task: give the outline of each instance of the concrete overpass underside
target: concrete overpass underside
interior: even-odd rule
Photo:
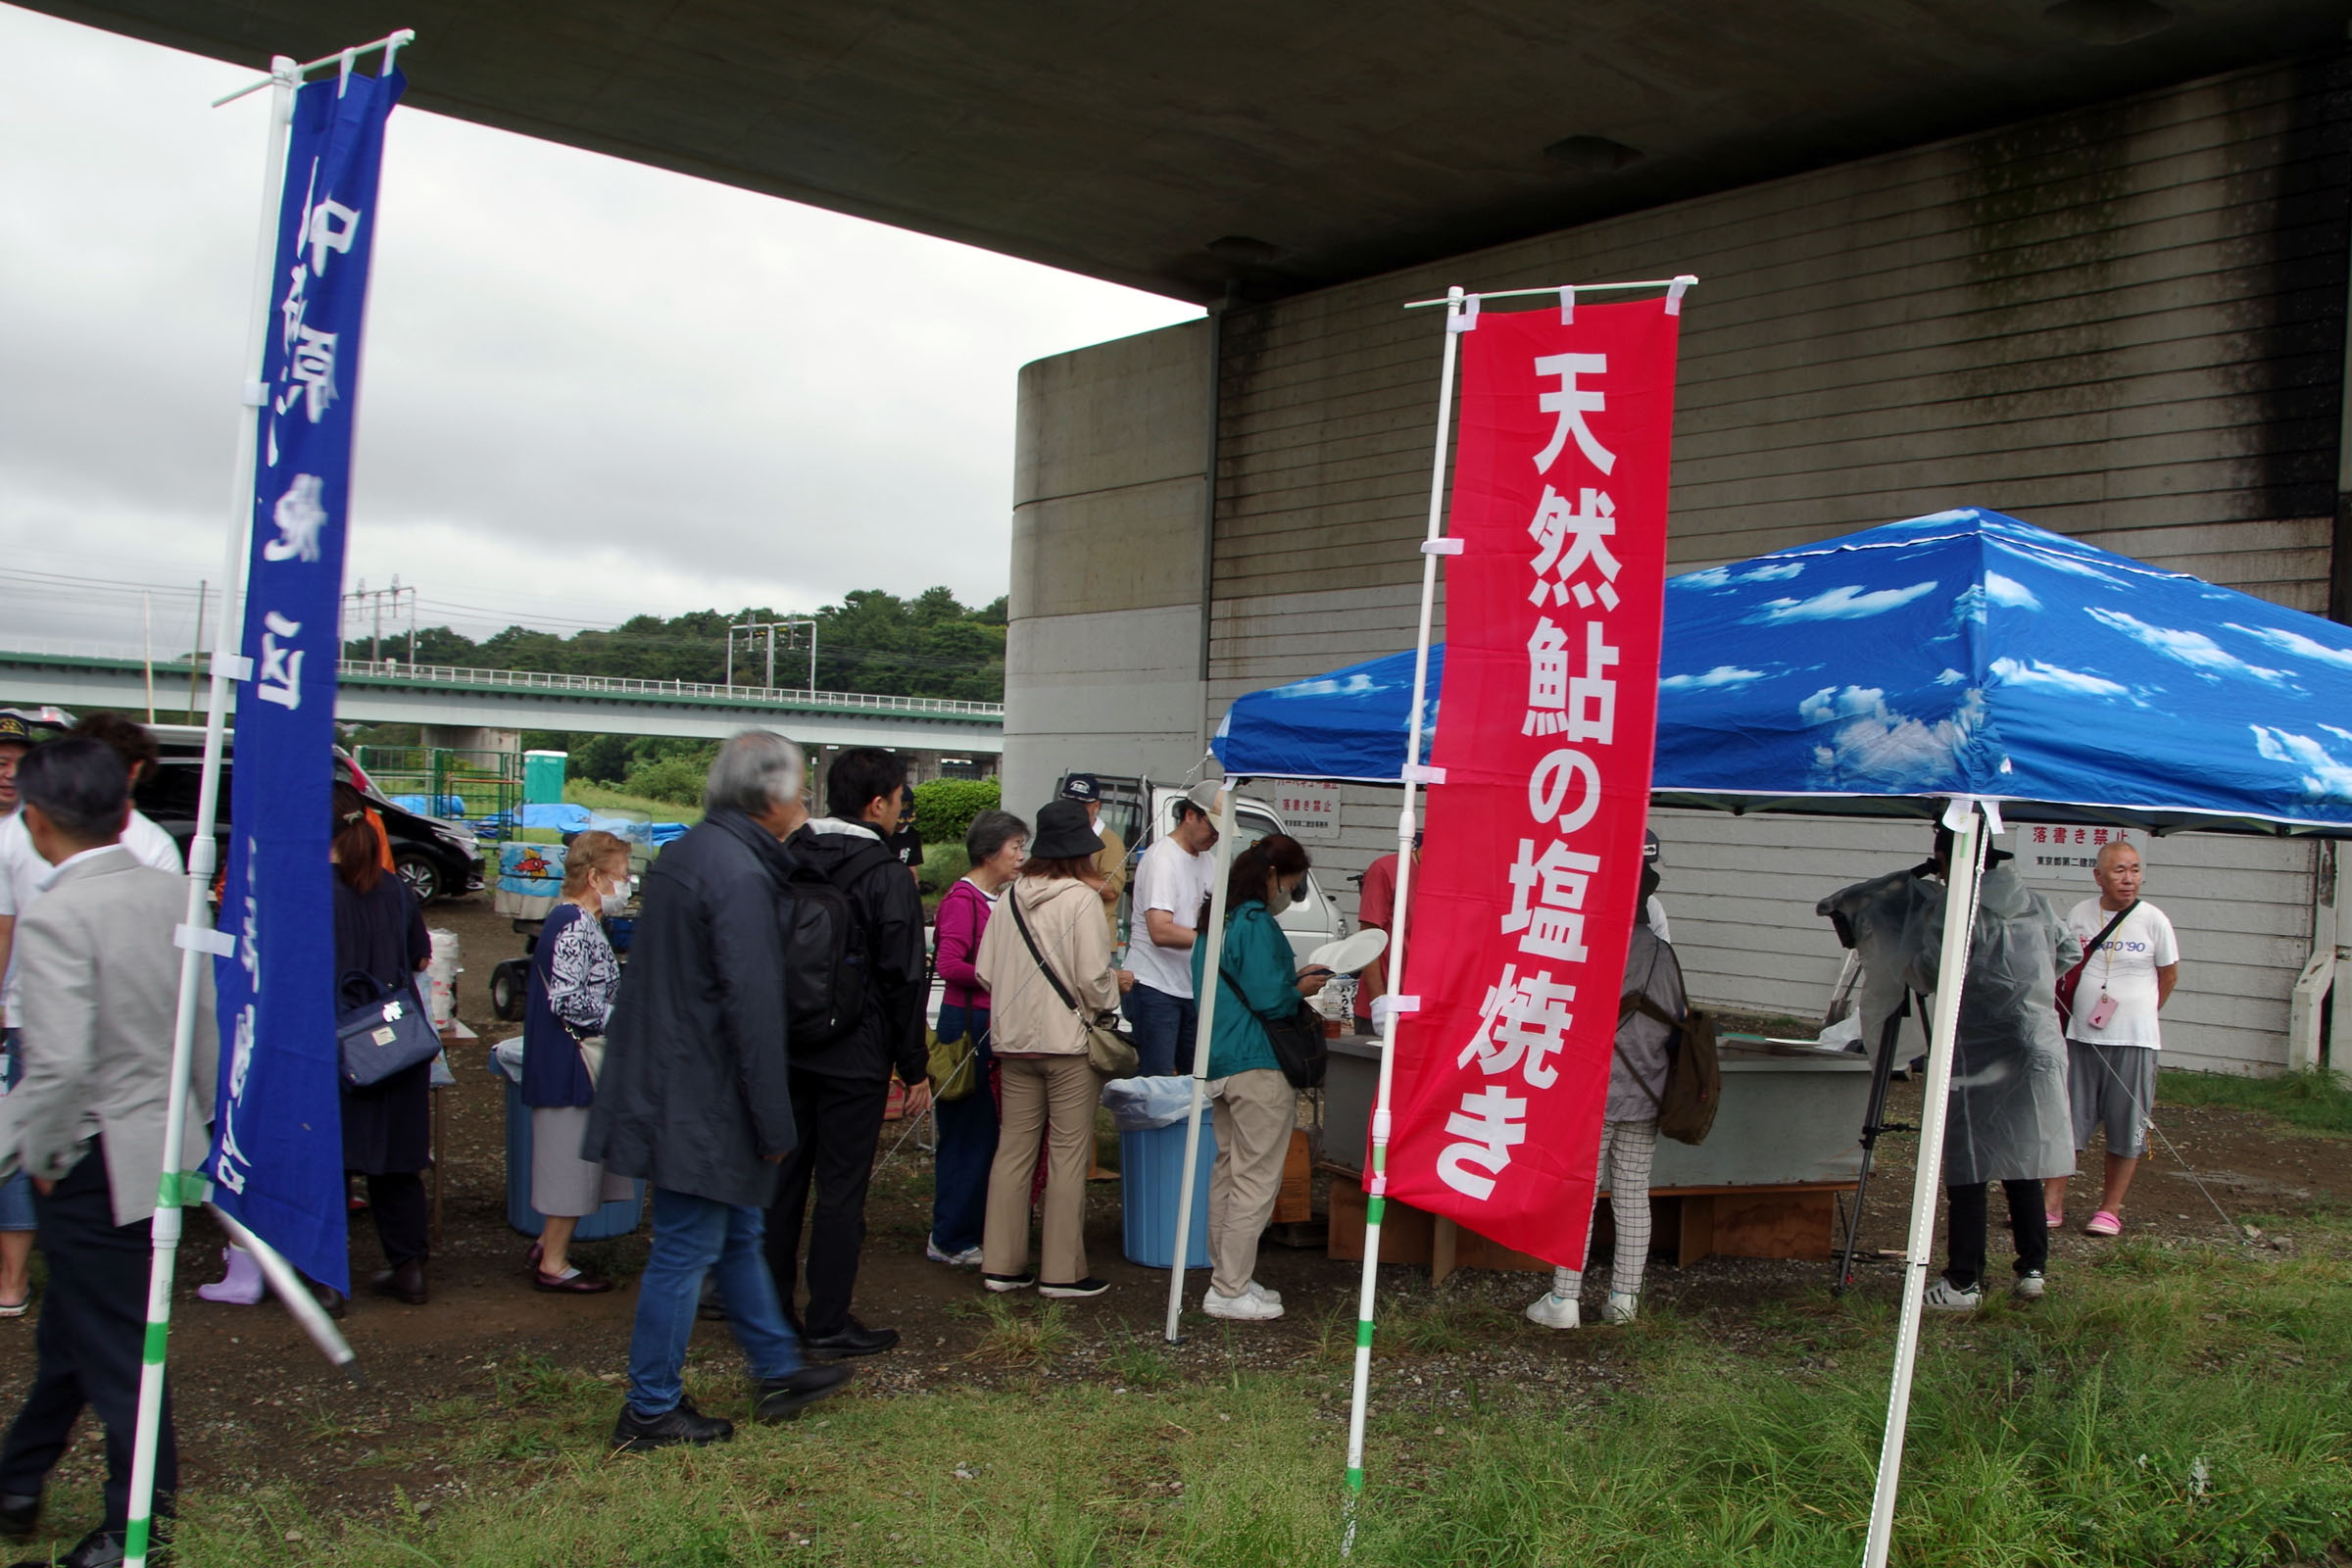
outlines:
[[[817,205],[1192,300],[1271,298],[2342,42],[2345,15],[2336,0],[1695,0],[1665,7],[1643,0],[1439,0],[1385,6],[1212,1],[1078,6],[1031,1],[892,0],[863,6],[620,0],[591,7],[544,0],[25,0],[36,11],[262,70],[276,51],[311,59],[406,25],[419,34],[405,60],[416,107]]]

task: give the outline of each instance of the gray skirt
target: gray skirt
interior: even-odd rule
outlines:
[[[530,1107],[533,1146],[531,1167],[531,1207],[546,1217],[586,1217],[606,1202],[633,1197],[634,1185],[628,1178],[607,1173],[601,1163],[580,1158],[579,1153],[591,1114],[588,1106]]]

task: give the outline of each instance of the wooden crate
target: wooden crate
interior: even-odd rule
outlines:
[[[1279,1193],[1270,1223],[1277,1224],[1305,1222],[1312,1218],[1311,1188],[1312,1165],[1309,1135],[1302,1129],[1294,1129],[1287,1152]]]

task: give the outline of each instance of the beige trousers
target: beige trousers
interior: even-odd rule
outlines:
[[[1279,1197],[1282,1174],[1296,1121],[1297,1093],[1279,1070],[1253,1069],[1229,1076],[1210,1086],[1217,1152],[1211,1177],[1207,1235],[1212,1273],[1211,1288],[1228,1298],[1242,1295],[1253,1276],[1259,1241]]]
[[[983,1238],[983,1272],[1009,1277],[1022,1273],[1028,1264],[1030,1199],[1041,1140],[1048,1146],[1047,1183],[1043,1198],[1043,1233],[1038,1277],[1043,1284],[1073,1284],[1088,1277],[1083,1232],[1086,1182],[1095,1142],[1095,1112],[1100,1101],[1100,1082],[1084,1055],[1019,1057],[999,1055],[1003,1099],[998,1149],[990,1173]]]

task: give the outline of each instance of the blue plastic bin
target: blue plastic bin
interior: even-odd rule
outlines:
[[[511,1227],[524,1236],[539,1237],[544,1219],[530,1204],[530,1175],[533,1152],[532,1125],[528,1107],[522,1102],[519,1084],[500,1073],[506,1084],[507,1220]],[[580,1219],[574,1234],[575,1241],[592,1242],[627,1234],[638,1228],[644,1209],[644,1181],[633,1182],[633,1197],[605,1203],[593,1213]]]
[[[1174,1252],[1186,1136],[1185,1121],[1163,1128],[1120,1133],[1124,1252],[1129,1261],[1150,1268],[1170,1268]],[[1207,1216],[1210,1176],[1217,1149],[1211,1111],[1205,1104],[1202,1110],[1186,1267],[1208,1268]]]

